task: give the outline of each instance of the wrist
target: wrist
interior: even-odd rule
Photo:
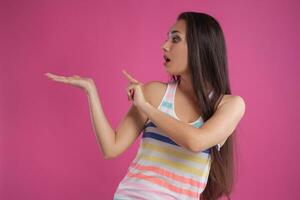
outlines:
[[[88,84],[87,88],[86,86],[85,89],[86,94],[90,95],[91,94],[97,92],[96,86],[92,84]]]
[[[144,102],[137,107],[144,113],[147,114],[147,112],[149,109],[149,107],[150,109],[152,105],[148,102],[146,101]]]

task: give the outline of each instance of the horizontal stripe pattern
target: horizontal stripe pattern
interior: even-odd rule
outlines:
[[[178,151],[178,149],[173,149],[172,147],[168,146],[163,146],[148,140],[144,140],[142,143],[142,152],[138,157],[139,157],[143,156],[141,154],[146,155],[153,155],[154,153],[160,157],[163,157],[167,159],[171,159],[176,162],[181,163],[189,163],[190,166],[198,165],[201,166],[205,166],[207,163],[208,158],[209,160],[208,154],[204,156],[202,154],[198,156],[197,154],[188,155],[183,152]]]
[[[146,180],[152,183],[168,189],[178,194],[179,195],[185,195],[189,197],[191,199],[197,198],[198,197],[198,193],[185,189],[180,188],[168,183],[163,179],[159,177],[155,176],[151,176],[145,175],[141,173],[139,173],[135,174],[130,172],[126,175],[129,177],[134,177],[140,179]]]
[[[165,134],[159,131],[156,125],[148,119],[145,125],[137,155],[127,170],[126,176],[122,179],[117,188],[114,195],[114,199],[131,199],[158,200],[162,199],[167,200],[198,200],[206,185],[209,174],[211,163],[211,149],[196,153],[180,146]],[[158,108],[160,110],[174,117],[173,111],[174,107],[173,103],[174,95],[174,84],[169,83],[165,94]],[[197,128],[201,127],[203,124],[202,117],[197,120],[189,124]]]
[[[200,154],[196,156],[195,157],[195,153],[188,151],[183,148],[179,147],[174,148],[175,146],[164,144],[163,148],[167,148],[169,147],[173,149],[174,155],[169,155],[173,153],[169,153],[168,155],[164,155],[164,157],[162,158],[168,159],[171,161],[176,159],[177,161],[181,161],[182,163],[187,165],[189,163],[195,162],[198,169],[204,173],[210,165],[210,160],[211,158],[209,154],[205,153],[203,153],[202,157]],[[159,154],[163,155],[163,153],[155,151],[150,151],[140,146],[139,151],[136,157],[133,161],[134,164],[134,162],[139,163],[145,165],[150,165],[159,167],[163,167],[165,169],[184,176],[191,176],[191,173],[188,171],[175,168],[171,165],[165,162],[162,163],[158,162],[154,162],[150,159],[149,161],[146,156],[156,156],[154,155]],[[194,179],[202,182],[206,182],[206,177],[200,176],[194,173],[193,178]],[[176,157],[177,152],[181,152],[181,153],[191,157],[190,159],[188,158],[183,159],[179,157],[180,158]],[[161,145],[159,141],[154,141],[154,140],[150,143],[156,145]],[[143,140],[141,145],[149,140],[153,140],[148,138]],[[194,157],[190,156],[194,154]],[[188,160],[189,161],[184,161],[184,160]]]
[[[164,134],[160,133],[157,129],[156,132],[154,132],[155,130],[150,131],[146,129],[148,126],[147,124],[146,127],[144,131],[143,130],[142,138],[150,138],[158,140],[171,144],[178,146],[180,146],[171,139]],[[203,152],[208,153],[210,153],[210,149],[206,149],[208,150],[204,150]],[[151,121],[152,125],[150,126],[155,127],[156,127]]]
[[[177,194],[175,193],[169,192],[168,190],[157,185],[155,185],[147,181],[141,179],[129,178],[127,176],[120,182],[125,184],[119,184],[118,190],[116,191],[114,195],[114,199],[123,199],[127,200],[138,199],[142,199],[161,200],[176,200],[177,198]],[[137,193],[136,194],[136,190],[142,191],[143,192]],[[136,195],[135,198],[132,198],[132,195]]]
[[[182,174],[179,174],[174,172],[170,170],[168,170],[160,166],[147,165],[138,163],[133,163],[130,167],[129,169],[131,173],[135,173],[138,174],[143,173],[144,175],[159,176],[164,176],[164,181],[173,185],[179,187],[186,189],[189,189],[195,192],[197,192],[199,187],[203,187],[205,186],[205,182],[206,181],[202,182],[197,179],[193,177],[192,178],[188,178]]]

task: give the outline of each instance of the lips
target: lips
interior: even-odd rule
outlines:
[[[163,57],[166,63],[170,62],[171,61],[169,57],[165,55],[163,55]]]

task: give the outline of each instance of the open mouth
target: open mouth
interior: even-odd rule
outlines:
[[[166,55],[162,56],[164,57],[165,63],[171,62],[170,61],[170,60]]]

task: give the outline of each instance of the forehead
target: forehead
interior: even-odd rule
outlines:
[[[177,33],[183,35],[185,35],[186,29],[186,25],[184,20],[177,20],[171,27],[168,33],[169,34]]]

